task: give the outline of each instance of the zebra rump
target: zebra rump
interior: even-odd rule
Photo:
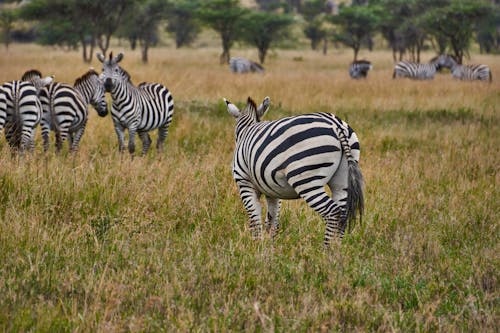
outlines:
[[[271,230],[271,236],[275,235],[279,227],[278,222],[280,199],[304,199],[309,206],[323,217],[326,223],[324,245],[328,246],[333,238],[341,239],[346,229],[350,230],[354,225],[357,215],[362,217],[364,208],[363,177],[358,164],[359,158],[359,143],[357,136],[349,125],[331,113],[315,113],[289,117],[273,121],[259,121],[271,104],[267,96],[259,107],[249,97],[246,107],[241,111],[232,103],[224,99],[229,113],[236,118],[236,144],[233,162],[233,176],[239,189],[241,198],[250,219],[250,229],[254,238],[259,238],[262,230],[261,217],[262,208],[259,197],[265,195],[267,203],[267,218],[265,222],[266,230]],[[325,190],[325,185],[331,189],[331,197]]]
[[[36,127],[40,121],[42,110],[40,101],[38,95],[41,89],[53,80],[53,76],[42,78],[41,73],[37,70],[29,70],[24,73],[21,80],[18,80],[4,83],[0,89],[0,130],[5,127],[5,136],[8,142],[11,147],[18,150],[22,153],[25,150],[32,150],[34,146],[34,139]]]
[[[366,78],[369,70],[373,69],[372,68],[371,62],[366,60],[359,60],[352,62],[349,67],[349,73],[351,78],[355,79]]]
[[[229,64],[230,68],[233,73],[246,73],[251,72],[264,73],[264,67],[259,64],[250,60],[244,58],[236,57],[232,57],[229,62]]]

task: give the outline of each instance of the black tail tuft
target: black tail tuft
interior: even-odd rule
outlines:
[[[356,220],[356,217],[359,213],[360,219],[360,223],[362,223],[362,217],[364,210],[364,180],[360,169],[358,163],[354,160],[348,160],[348,185],[347,208],[347,226],[349,231],[353,228]]]

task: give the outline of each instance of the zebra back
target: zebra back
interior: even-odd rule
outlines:
[[[242,73],[253,72],[262,73],[265,71],[263,66],[257,63],[247,59],[239,57],[232,57],[229,62],[229,64],[230,68],[233,73]]]

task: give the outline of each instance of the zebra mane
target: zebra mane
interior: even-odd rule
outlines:
[[[28,81],[36,77],[41,78],[42,76],[41,72],[35,69],[31,69],[31,70],[26,71],[23,75],[21,79],[23,81]]]
[[[357,60],[352,62],[354,63],[352,64],[363,64],[370,65],[371,63],[370,61],[366,60]]]
[[[256,117],[258,123],[260,121],[259,117],[257,113],[257,106],[254,100],[249,96],[247,100],[247,105],[245,109],[245,113],[253,115]]]
[[[100,76],[99,75],[94,69],[89,69],[87,72],[80,77],[75,80],[74,85],[75,86],[80,84],[84,81],[88,80],[89,78],[90,77],[94,75],[96,76]]]

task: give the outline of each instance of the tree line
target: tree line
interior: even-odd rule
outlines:
[[[364,47],[372,49],[375,36],[381,36],[392,50],[395,61],[404,57],[420,63],[420,52],[426,48],[432,48],[438,53],[451,53],[461,64],[474,40],[479,46],[482,53],[500,52],[500,0],[354,0],[338,4],[333,0],[255,0],[254,8],[245,7],[237,0],[47,0],[14,1],[0,1],[0,25],[3,43],[7,48],[16,34],[18,22],[30,22],[32,39],[37,43],[81,50],[83,61],[91,62],[96,49],[105,54],[109,49],[111,37],[126,39],[133,50],[139,46],[143,62],[148,62],[148,50],[159,42],[162,30],[166,31],[173,37],[177,48],[192,45],[203,28],[213,29],[220,37],[222,49],[220,63],[227,63],[234,43],[242,42],[257,48],[260,63],[264,63],[268,50],[279,42],[293,43],[302,37],[308,38],[312,49],[322,49],[325,54],[330,44],[342,44],[352,49],[354,61],[358,56],[359,50]]]

